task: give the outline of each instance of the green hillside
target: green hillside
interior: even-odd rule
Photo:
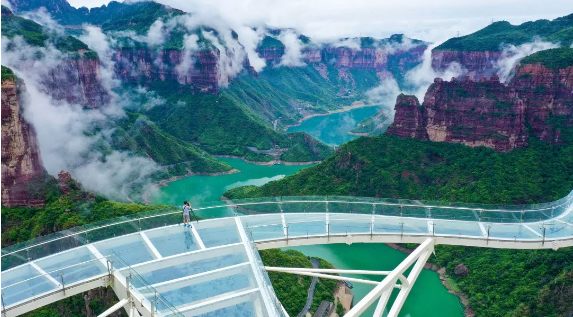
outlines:
[[[435,200],[474,203],[518,204],[550,201],[566,196],[573,187],[573,145],[549,146],[534,140],[531,146],[506,153],[499,153],[483,147],[472,148],[457,144],[439,143],[383,135],[376,137],[361,138],[342,145],[335,155],[319,165],[302,170],[296,174],[260,187],[250,186],[233,189],[224,194],[231,198],[301,195],[345,195]],[[438,246],[435,257],[429,259],[439,266],[446,267],[448,273],[469,298],[476,317],[505,316],[545,316],[566,317],[571,315],[571,304],[567,299],[573,292],[573,249],[525,251]],[[455,267],[462,262],[470,269],[466,278],[453,275]]]
[[[203,94],[194,95],[187,92],[187,87],[172,83],[163,82],[153,84],[150,88],[167,101],[163,104],[150,110],[146,114],[152,121],[164,131],[181,140],[196,144],[211,154],[240,156],[250,160],[259,161],[271,161],[271,156],[253,152],[249,147],[259,150],[270,150],[276,147],[283,149],[291,149],[288,157],[290,161],[315,161],[325,159],[332,151],[329,147],[309,137],[302,138],[295,134],[288,134],[274,130],[258,116],[254,114],[245,104],[238,100],[234,94],[223,91],[217,95]]]
[[[523,58],[520,62],[521,65],[540,63],[549,68],[556,70],[565,68],[573,65],[573,48],[567,47],[558,48],[540,51]]]
[[[565,46],[570,46],[573,42],[573,13],[553,20],[541,20],[526,22],[519,25],[513,25],[506,21],[501,21],[495,22],[484,28],[471,34],[464,36],[452,38],[438,46],[433,50],[450,50],[473,51],[495,51],[500,50],[500,44],[508,44],[519,45],[525,43],[534,41],[535,37],[548,41],[559,43]]]

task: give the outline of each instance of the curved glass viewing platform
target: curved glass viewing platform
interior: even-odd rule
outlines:
[[[432,244],[441,244],[520,249],[560,248],[573,246],[573,191],[567,196],[554,202],[519,206],[499,206],[353,197],[291,197],[252,199],[207,205],[194,210],[205,218],[217,213],[226,217],[194,221],[192,229],[181,225],[181,211],[176,208],[124,217],[56,233],[3,249],[1,258],[2,312],[7,316],[16,316],[66,297],[100,286],[111,286],[120,299],[119,307],[131,307],[144,316],[287,316],[275,295],[257,250],[288,246],[334,243],[422,243],[431,238]]]

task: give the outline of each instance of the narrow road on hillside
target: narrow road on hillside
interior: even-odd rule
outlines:
[[[298,315],[298,317],[302,317],[306,315],[306,314],[309,310],[312,304],[314,295],[315,288],[317,280],[317,277],[313,277],[311,284],[309,288],[307,299],[307,301],[303,309]],[[318,260],[313,258],[310,261],[314,269],[315,268],[319,268],[320,265]]]

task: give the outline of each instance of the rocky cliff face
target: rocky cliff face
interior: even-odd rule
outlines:
[[[100,74],[101,68],[99,59],[79,56],[81,57],[66,58],[58,67],[50,70],[49,74],[41,79],[42,89],[56,100],[65,100],[70,103],[82,105],[91,108],[96,108],[108,104],[110,100],[110,95],[106,88],[102,85]]]
[[[219,50],[206,50],[195,52],[192,58],[194,60],[192,67],[185,71],[178,69],[177,65],[180,65],[184,58],[184,51],[176,50],[162,50],[156,51],[147,49],[123,48],[121,49],[116,49],[112,57],[115,62],[115,74],[125,82],[135,82],[143,85],[156,81],[175,80],[181,84],[191,86],[192,90],[200,92],[217,93],[219,89],[219,85],[228,82],[228,78],[222,79],[218,68]]]
[[[345,47],[336,47],[331,45],[313,46],[302,50],[302,61],[314,67],[324,78],[329,79],[328,67],[333,67],[337,69],[339,77],[343,77],[350,82],[352,81],[352,75],[347,71],[353,69],[368,69],[375,70],[381,79],[388,77],[390,73],[396,76],[401,77],[414,66],[421,62],[427,44],[421,44],[413,45],[400,49],[396,49],[389,46],[355,48]],[[284,46],[271,46],[267,47],[259,47],[257,51],[259,55],[266,60],[268,65],[273,66],[278,64],[285,52]]]
[[[573,125],[573,66],[557,70],[550,69],[540,64],[519,66],[516,76],[506,85],[501,83],[495,75],[488,80],[473,81],[468,77],[447,81],[437,78],[427,91],[422,105],[418,106],[417,97],[400,95],[395,106],[396,113],[394,122],[386,133],[394,135],[443,142],[461,143],[470,146],[484,146],[504,152],[528,145],[528,136],[533,136],[548,143],[555,144],[570,142],[564,135],[570,132]]]
[[[18,85],[16,80],[10,79],[8,80],[2,80],[1,95],[2,125],[1,131],[2,135],[2,164],[1,168],[2,180],[1,179],[2,189],[1,194],[3,206],[42,206],[44,202],[43,198],[34,194],[34,182],[40,178],[45,176],[46,172],[42,165],[34,129],[24,119],[21,115],[22,111],[21,104],[19,98],[19,92],[26,88],[22,85]]]
[[[432,61],[432,67],[434,70],[443,72],[452,64],[457,63],[468,72],[464,74],[474,80],[478,80],[482,78],[488,78],[495,74],[496,64],[501,57],[501,52],[497,51],[467,51],[445,50],[433,50],[431,55]]]

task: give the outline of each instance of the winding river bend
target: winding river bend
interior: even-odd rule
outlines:
[[[213,176],[193,176],[170,183],[151,198],[152,203],[163,204],[180,205],[183,200],[189,200],[196,205],[219,200],[224,192],[235,187],[247,185],[260,185],[295,173],[308,166],[292,165],[278,165],[270,166],[251,164],[238,159],[224,158],[223,160],[238,169],[241,173]],[[403,253],[393,249],[384,244],[334,244],[291,248],[310,256],[321,257],[341,269],[392,270],[407,256]],[[442,285],[437,273],[429,270],[423,270],[399,315],[405,317],[463,317],[463,307],[455,296],[447,292],[446,288]],[[377,112],[379,107],[364,107],[325,116],[313,117],[302,122],[301,126],[291,127],[288,131],[305,131],[327,144],[340,145],[357,137],[347,133],[359,122]],[[355,283],[353,290],[355,303],[371,290],[374,286]],[[380,277],[366,275],[358,276],[354,277],[375,280]],[[217,217],[225,214],[199,214],[204,217]],[[365,312],[362,316],[372,316],[374,307]]]

